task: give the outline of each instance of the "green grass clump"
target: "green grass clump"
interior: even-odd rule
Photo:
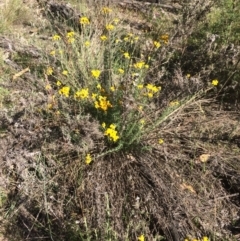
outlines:
[[[108,153],[123,150],[125,151],[137,146],[142,142],[146,127],[150,128],[158,117],[155,115],[151,105],[160,93],[162,86],[150,82],[146,82],[145,77],[151,66],[150,64],[151,56],[154,56],[161,44],[157,41],[152,42],[152,49],[148,56],[139,53],[140,49],[136,46],[144,41],[144,36],[139,36],[135,34],[124,31],[119,24],[120,19],[113,18],[111,14],[112,10],[107,7],[103,7],[100,11],[102,22],[96,31],[94,23],[95,19],[84,16],[79,19],[82,29],[81,33],[70,31],[61,36],[56,33],[52,38],[53,44],[49,53],[54,64],[46,66],[45,72],[47,83],[45,88],[49,96],[48,111],[50,113],[56,112],[60,115],[74,115],[74,113],[79,113],[92,116],[100,125],[94,128],[100,129],[105,137],[105,143],[106,147],[105,152],[97,155],[98,157]],[[59,108],[53,104],[58,101],[63,103],[64,108]],[[165,44],[167,44],[165,37]]]
[[[239,44],[240,34],[240,28],[239,24],[238,24],[240,20],[239,11],[240,10],[239,1],[231,0],[228,0],[224,1],[219,1],[208,16],[207,22],[206,25],[206,30],[210,32],[219,36],[219,40],[224,44],[234,43],[235,44]]]
[[[29,10],[27,7],[23,6],[21,1],[19,0],[8,0],[10,1],[5,1],[5,3],[0,3],[4,6],[1,6],[0,26],[0,33],[9,33],[14,27],[14,26],[18,25],[20,26],[21,24],[29,22],[30,18]]]

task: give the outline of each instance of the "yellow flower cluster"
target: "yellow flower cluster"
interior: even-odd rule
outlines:
[[[197,239],[191,239],[193,240],[185,239],[183,240],[186,241],[210,241],[208,237],[204,236],[201,240]]]
[[[164,140],[160,138],[158,141],[158,142],[160,145],[164,143]]]
[[[121,68],[119,68],[118,71],[120,74],[124,74],[124,70]]]
[[[138,69],[142,69],[144,67],[145,63],[144,61],[139,61],[141,62],[138,62],[134,64],[134,68]]]
[[[101,37],[100,35],[100,39],[103,41],[106,41],[107,40],[107,36],[106,35],[102,35]]]
[[[85,160],[85,162],[87,165],[91,163],[92,161],[91,155],[89,154],[87,154]]]
[[[152,84],[148,84],[146,87],[147,91],[146,95],[150,98],[152,98],[154,94],[155,94],[162,89],[161,88],[160,86],[158,87]]]
[[[112,11],[113,10],[108,7],[103,7],[101,11],[102,11],[103,14],[108,14],[112,12]]]
[[[61,37],[60,36],[56,34],[56,36],[55,34],[52,38],[53,41],[57,41],[61,39]]]
[[[112,124],[109,126],[110,127],[106,129],[104,133],[104,135],[108,136],[111,141],[116,142],[119,138],[118,133],[116,129],[116,125]],[[102,127],[104,127],[105,129],[106,124],[104,123],[103,122]]]
[[[69,97],[70,89],[70,87],[66,86],[62,87],[59,91],[58,90],[59,94],[66,96],[64,97]]]
[[[107,100],[107,97],[103,96],[99,96],[97,101],[95,101],[95,107],[96,109],[100,109],[104,111],[107,111],[108,108],[113,106],[111,105],[110,101]]]
[[[52,50],[50,53],[51,56],[55,56],[56,52],[55,50]]]
[[[74,35],[75,37],[75,33],[73,31],[69,31],[71,32],[68,32],[66,36],[67,38],[67,42],[69,43],[73,43],[75,40]]]
[[[53,73],[53,68],[52,67],[48,67],[46,71],[47,76],[48,75],[52,75]]]
[[[215,79],[213,80],[212,81],[212,85],[217,86],[218,85],[218,81],[219,80]]]
[[[68,75],[68,71],[67,70],[63,70],[62,73],[63,75],[67,76]]]
[[[123,55],[126,59],[130,59],[130,56],[128,52],[125,52]]]
[[[80,24],[85,25],[91,24],[90,23],[90,22],[88,18],[84,16],[79,19]]]
[[[169,103],[170,108],[171,107],[178,106],[180,104],[179,101],[175,100],[177,101],[173,101]]]
[[[166,45],[169,41],[169,35],[167,34],[163,34],[165,35],[161,35],[160,38],[163,42],[164,40],[164,42]]]
[[[110,31],[114,29],[115,28],[114,25],[110,24],[107,24],[106,27],[107,30]]]
[[[89,92],[88,88],[83,89],[79,90],[75,93],[74,98],[77,99],[84,99],[88,98],[89,94]]]
[[[122,39],[126,42],[130,42],[132,45],[135,41],[136,43],[139,39],[139,37],[134,35],[133,33],[130,33]]]
[[[84,45],[87,47],[89,47],[91,43],[89,42],[91,41],[85,41]]]
[[[120,20],[118,18],[114,18],[113,21],[113,22],[115,25],[119,23]]]
[[[157,48],[157,49],[161,46],[160,42],[156,41],[153,42],[155,48]]]
[[[138,241],[144,241],[145,239],[144,235],[141,235],[138,237]]]
[[[101,73],[101,71],[99,70],[95,70],[97,69],[91,71],[92,77],[96,78],[97,79],[98,79]]]
[[[111,86],[109,89],[113,92],[116,90],[115,86]]]

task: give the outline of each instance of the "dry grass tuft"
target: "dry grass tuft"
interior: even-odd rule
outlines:
[[[103,15],[100,2],[95,6],[85,2],[71,1],[72,5],[43,1],[29,2],[30,6],[37,6],[34,10],[25,5],[20,7],[17,0],[10,0],[2,8],[4,17],[12,7],[14,15],[9,15],[0,25],[0,32],[4,33],[15,27],[16,17],[21,15],[19,32],[8,36],[0,36],[1,54],[4,58],[0,65],[0,69],[3,73],[0,83],[0,140],[0,222],[4,236],[10,240],[136,240],[143,236],[147,240],[183,241],[196,239],[201,240],[206,236],[212,241],[238,240],[239,234],[240,153],[239,104],[239,84],[238,47],[235,41],[227,58],[223,58],[227,46],[217,39],[208,41],[204,23],[210,11],[212,20],[215,1],[195,1],[191,4],[187,1],[171,8],[165,6],[140,3],[125,3],[112,7],[120,20],[115,32],[107,33],[106,26],[112,18]],[[90,93],[99,93],[111,101],[104,111],[97,107],[93,97],[85,96],[79,101],[74,97],[77,91],[87,89]],[[40,17],[33,21],[37,28],[29,38],[26,15],[27,11]],[[120,45],[99,41],[103,33],[108,39],[119,37]],[[88,16],[92,25],[88,28],[79,23],[78,16]],[[49,6],[65,13],[49,18]],[[72,44],[66,34],[73,31],[74,40]],[[123,54],[127,49],[132,57],[124,59]],[[73,14],[72,22],[61,18]],[[63,42],[52,41],[54,34]],[[90,48],[86,49],[86,39],[91,43]],[[124,67],[122,76],[116,71]],[[140,41],[131,42],[137,35]],[[91,75],[93,68],[97,74]],[[138,13],[139,6],[144,10]],[[49,67],[54,72],[49,74]]]

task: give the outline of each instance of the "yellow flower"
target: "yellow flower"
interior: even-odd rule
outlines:
[[[106,27],[107,30],[110,31],[114,29],[115,28],[114,25],[110,24],[107,24]]]
[[[97,94],[96,93],[92,93],[92,97],[91,95],[92,100],[95,100],[97,96]]]
[[[118,24],[120,20],[118,18],[114,18],[113,21],[114,24]]]
[[[102,88],[100,84],[97,84],[97,89],[101,90]]]
[[[101,72],[102,71],[98,70],[95,69],[91,71],[92,77],[93,77],[97,79],[98,79],[101,73]]]
[[[161,46],[160,42],[154,41],[153,43],[154,45],[157,49]]]
[[[57,86],[61,86],[63,84],[58,80],[56,83]]]
[[[115,130],[116,129],[116,125],[115,124],[111,124],[110,127],[111,129]]]
[[[53,41],[57,41],[61,39],[61,37],[60,36],[56,34],[56,36],[55,34],[52,38]]]
[[[143,119],[141,119],[140,122],[141,125],[144,125],[145,124],[145,120]]]
[[[147,95],[150,99],[151,98],[153,97],[153,93],[152,92],[148,92]]]
[[[165,34],[163,35],[162,36],[161,34],[160,39],[164,41],[165,44],[167,44],[169,40],[169,35]]]
[[[118,71],[120,74],[124,74],[124,70],[120,68],[119,67]]]
[[[144,61],[141,61],[136,63],[135,62],[134,67],[138,69],[142,69],[144,67],[145,63]]]
[[[164,142],[164,140],[160,138],[158,141],[159,144],[163,144]]]
[[[143,234],[139,236],[138,239],[140,241],[145,241],[145,238]]]
[[[74,98],[79,99],[84,99],[88,98],[89,94],[89,92],[88,88],[83,89],[79,90],[75,93]]]
[[[118,43],[122,41],[120,39],[116,39],[115,43]]]
[[[88,18],[84,16],[85,17],[81,17],[79,21],[80,21],[80,24],[85,25],[90,24],[90,22]]]
[[[124,41],[126,41],[126,43],[129,39],[129,37],[124,37]]]
[[[212,85],[217,86],[218,85],[218,81],[219,80],[215,79],[213,80],[212,81]]]
[[[47,84],[45,87],[46,90],[51,90],[52,89],[50,84]]]
[[[85,41],[84,45],[87,47],[91,46],[90,45],[90,41]]]
[[[62,71],[62,74],[66,76],[68,75],[68,71],[67,70],[63,70],[65,71]]]
[[[170,105],[171,107],[179,105],[179,102],[177,101],[173,101],[169,103],[169,107]]]
[[[85,160],[85,162],[88,166],[92,161],[92,159],[90,154],[87,154]]]
[[[52,75],[53,73],[53,68],[52,67],[48,67],[46,73],[48,75]]]
[[[95,101],[95,108],[98,109],[102,109],[103,111],[107,111],[108,108],[113,106],[111,105],[110,101],[107,100],[107,97],[101,96],[99,96],[97,101]]]
[[[143,109],[143,106],[139,106],[138,109],[140,111],[144,110]]]
[[[186,77],[189,78],[192,76],[189,74],[187,74]]]
[[[107,36],[106,35],[102,35],[101,37],[100,35],[100,39],[103,41],[106,41],[107,40]]]
[[[113,10],[108,7],[103,7],[102,9],[102,13],[107,14],[111,13],[112,11]]]
[[[184,241],[190,241],[188,239],[184,239]]]
[[[130,56],[128,52],[126,52],[123,54],[126,59],[130,59]]]
[[[73,31],[71,31],[67,33],[66,37],[69,38],[73,38],[75,34]]]
[[[148,84],[146,87],[146,88],[154,93],[157,93],[160,89],[161,91],[161,87],[158,87],[151,84]]]
[[[149,66],[150,65],[146,64],[143,66],[147,69],[149,69]]]
[[[49,103],[47,106],[47,109],[52,109],[53,108],[53,104]]]
[[[154,85],[152,89],[153,93],[157,93],[160,89],[161,91],[161,89],[160,85],[159,87],[155,86]]]
[[[119,138],[118,133],[117,135],[117,131],[111,130],[110,131],[106,131],[106,136],[107,134],[110,138],[110,140],[111,138],[113,142],[116,142]]]
[[[97,102],[96,100],[94,104],[96,109],[99,109],[100,107],[98,100]]]
[[[107,128],[106,127],[106,123],[104,121],[102,124],[103,129]]]
[[[138,84],[137,87],[139,89],[143,89],[143,84]]]
[[[111,86],[110,89],[113,93],[115,90],[116,90],[114,86]]]
[[[119,138],[118,133],[116,129],[116,125],[112,124],[111,124],[109,128],[108,127],[104,133],[104,135],[108,136],[111,141],[116,142]]]
[[[59,91],[58,90],[59,94],[66,96],[64,97],[69,97],[70,87],[66,86],[64,87],[62,87]]]
[[[202,240],[203,241],[209,241],[208,237],[204,236]]]
[[[139,37],[137,36],[133,38],[135,39],[134,40],[137,42],[139,39]]]
[[[53,50],[50,52],[50,55],[55,56],[56,52],[57,51]]]

